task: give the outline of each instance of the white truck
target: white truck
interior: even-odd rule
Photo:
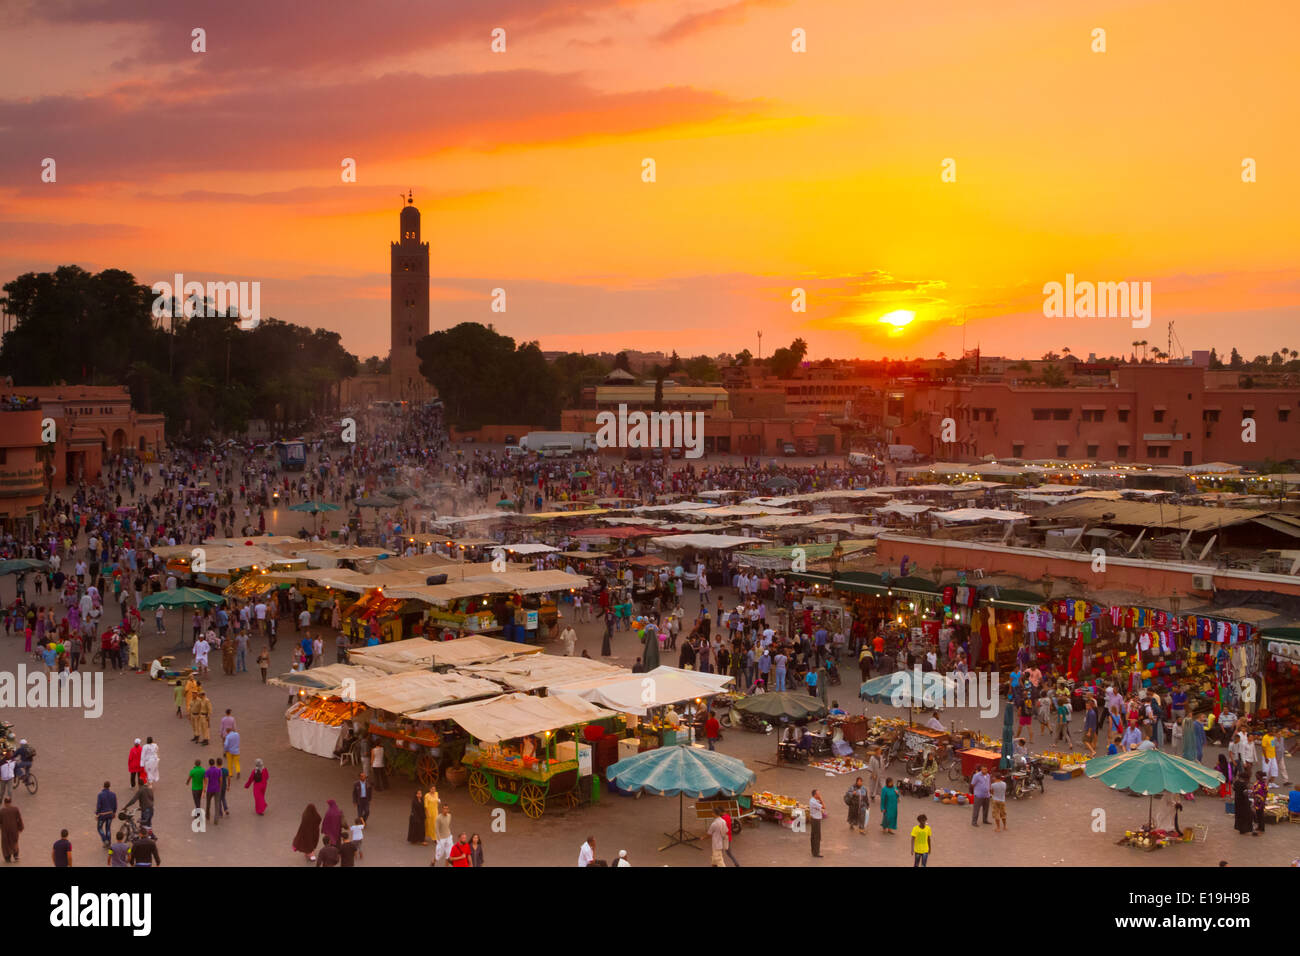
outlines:
[[[560,457],[597,451],[596,437],[594,433],[540,431],[527,434],[519,440],[518,447],[528,452],[534,452],[543,457]]]

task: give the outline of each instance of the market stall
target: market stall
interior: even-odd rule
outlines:
[[[307,697],[294,701],[285,712],[285,717],[290,745],[296,749],[319,756],[333,759],[336,755],[346,726],[360,712],[361,705],[336,699]]]
[[[575,730],[596,721],[616,719],[617,715],[572,695],[554,694],[545,698],[515,693],[486,700],[441,707],[409,715],[414,720],[455,722],[471,736],[461,761],[469,771],[468,783],[471,799],[482,805],[492,800],[507,805],[519,805],[527,817],[539,819],[549,806],[577,807],[588,795],[583,781],[590,781],[590,799],[596,799],[598,792],[591,759],[591,746],[574,739],[558,740],[560,733],[573,739]]]

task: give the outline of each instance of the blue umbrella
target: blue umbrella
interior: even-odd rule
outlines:
[[[913,707],[940,707],[955,693],[956,685],[953,679],[939,672],[922,673],[918,668],[904,671],[897,671],[870,679],[861,685],[859,698],[875,703],[887,703],[897,707],[908,706],[910,726]]]
[[[623,790],[639,790],[658,795],[679,796],[679,831],[667,834],[671,841],[660,850],[677,845],[691,845],[701,837],[685,833],[683,821],[685,795],[700,798],[720,795],[735,796],[756,780],[756,775],[738,759],[712,751],[681,745],[670,745],[623,759],[607,768],[606,777]]]

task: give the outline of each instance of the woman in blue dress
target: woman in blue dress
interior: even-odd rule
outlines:
[[[899,795],[893,786],[893,778],[887,778],[885,784],[880,793],[880,800],[882,816],[881,826],[883,831],[887,833],[895,833],[897,828],[897,815]]]

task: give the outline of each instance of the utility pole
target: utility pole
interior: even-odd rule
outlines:
[[[760,329],[757,333],[758,343],[758,360],[761,361],[762,357],[762,350],[761,346],[762,338],[762,332]]]

